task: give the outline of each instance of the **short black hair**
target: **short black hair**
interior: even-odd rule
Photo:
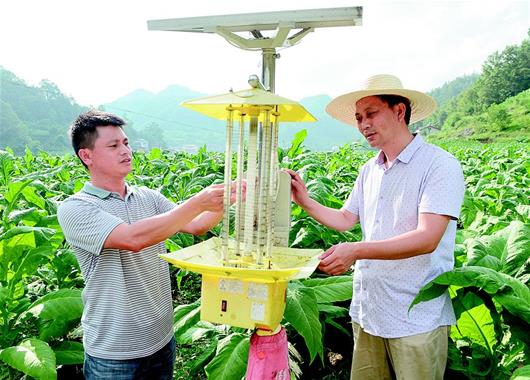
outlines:
[[[69,128],[69,133],[75,154],[79,157],[78,150],[87,148],[91,149],[94,147],[94,143],[98,136],[97,127],[113,126],[122,128],[126,124],[123,119],[113,114],[106,112],[93,109],[79,115]],[[82,164],[86,166],[81,159]]]
[[[411,114],[411,106],[410,101],[408,98],[398,95],[388,95],[384,94],[386,95],[376,95],[391,108],[396,105],[400,103],[402,103],[406,106],[405,119],[406,124],[409,125]]]

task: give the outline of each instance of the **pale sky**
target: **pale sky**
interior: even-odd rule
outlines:
[[[407,88],[428,91],[462,75],[480,71],[482,63],[493,52],[502,50],[508,45],[520,44],[530,28],[530,1],[449,0],[441,1],[422,0],[402,1],[380,0],[349,1],[341,0],[269,0],[261,2],[238,0],[197,0],[193,1],[161,0],[3,0],[0,5],[0,64],[34,86],[43,78],[51,81],[82,105],[97,105],[114,100],[138,88],[157,92],[172,84],[178,84],[199,92],[215,94],[246,88],[249,74],[261,74],[261,53],[236,49],[218,35],[211,34],[147,31],[147,20],[227,14],[350,6],[364,6],[363,26],[319,29],[305,37],[300,44],[280,51],[281,58],[277,60],[276,93],[297,100],[307,96],[322,94],[336,96],[355,89],[356,85],[367,76],[379,73],[389,73],[399,76]]]

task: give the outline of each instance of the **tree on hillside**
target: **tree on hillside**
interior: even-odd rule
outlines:
[[[429,92],[428,94],[435,99],[439,108],[441,108],[449,101],[459,95],[468,88],[476,82],[479,77],[479,74],[472,74],[470,75],[464,75],[457,78],[449,82],[444,83],[444,85]]]
[[[433,117],[447,134],[455,133],[461,136],[470,137],[476,133],[483,133],[488,130],[505,131],[519,128],[520,124],[513,118],[508,109],[502,108],[489,109],[494,105],[503,103],[509,98],[513,97],[530,88],[530,29],[527,37],[519,46],[508,46],[501,52],[496,52],[490,55],[484,63],[482,68],[482,72],[476,81],[459,95],[449,101],[435,113]]]
[[[477,96],[482,111],[492,104],[497,104],[501,103],[508,98],[530,88],[530,29],[528,32],[528,38],[524,40],[520,46],[508,46],[502,53],[496,52],[489,57],[483,65],[483,72],[477,83]]]
[[[27,126],[19,120],[17,116],[9,104],[0,100],[0,149],[8,147],[12,148],[16,154],[23,154],[26,145],[31,145],[32,142],[28,132]]]
[[[435,99],[438,107],[434,114],[428,118],[419,122],[414,125],[414,130],[419,130],[429,126],[433,126],[436,128],[441,128],[449,115],[448,110],[454,108],[455,100],[460,95],[466,91],[476,82],[479,77],[479,74],[473,74],[469,75],[463,75],[449,82],[444,83],[444,85],[429,92],[428,94]]]
[[[38,86],[30,86],[11,72],[0,67],[1,85],[0,100],[2,108],[0,123],[1,140],[0,145],[4,147],[10,146],[17,154],[23,153],[26,145],[33,150],[40,149],[55,153],[61,153],[70,151],[70,146],[67,135],[68,126],[78,115],[88,108],[78,105],[71,97],[64,95],[55,84],[48,80],[42,80]]]

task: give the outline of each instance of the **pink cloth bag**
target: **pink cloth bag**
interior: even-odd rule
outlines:
[[[282,327],[277,334],[269,336],[260,336],[255,333],[251,336],[248,363],[245,380],[290,380],[288,353],[288,343],[285,328]]]

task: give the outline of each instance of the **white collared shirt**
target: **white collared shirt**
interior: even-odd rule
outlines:
[[[369,334],[386,338],[394,338],[420,334],[444,325],[450,325],[456,322],[450,298],[447,293],[433,300],[420,303],[408,311],[410,304],[423,286],[442,273],[451,270],[454,265],[454,249],[456,233],[456,220],[459,216],[465,190],[464,178],[459,162],[450,154],[438,147],[425,143],[421,136],[417,135],[398,156],[389,168],[385,168],[383,152],[370,160],[362,167],[351,194],[343,208],[359,217],[364,241],[375,241],[387,239],[417,229],[419,213],[431,213],[450,216],[451,220],[437,248],[431,253],[400,260],[358,260],[355,265],[353,287],[354,293],[350,310],[351,319],[359,324]]]

